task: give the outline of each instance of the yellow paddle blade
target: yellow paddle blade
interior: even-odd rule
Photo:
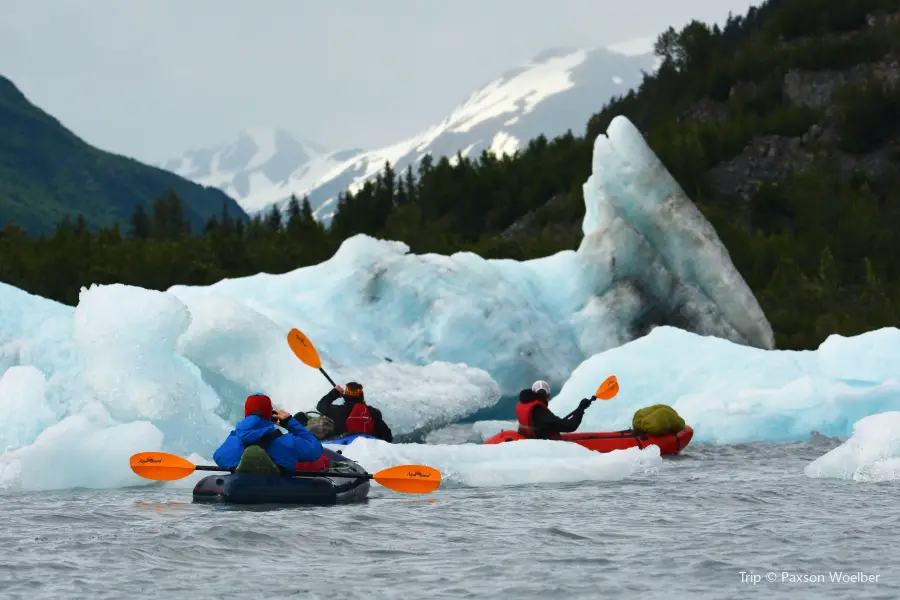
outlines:
[[[321,368],[321,361],[316,349],[306,335],[294,327],[288,334],[287,338],[289,346],[295,355],[303,362],[309,366],[317,369]]]
[[[609,377],[600,385],[595,393],[595,398],[602,400],[608,400],[616,396],[619,390],[619,384],[615,375]]]
[[[194,472],[196,468],[194,464],[183,458],[175,455],[159,452],[142,452],[131,456],[130,461],[131,469],[138,475],[144,478],[159,481],[170,481],[182,479]]]
[[[441,474],[437,469],[423,465],[398,465],[378,472],[373,475],[373,479],[380,484],[395,491],[407,493],[428,493],[437,489],[441,482]]]

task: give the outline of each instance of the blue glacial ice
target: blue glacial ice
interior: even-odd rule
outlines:
[[[667,324],[761,348],[773,348],[773,333],[753,294],[734,267],[717,234],[663,166],[628,119],[618,117],[610,124],[608,136],[598,136],[594,148],[593,173],[584,186],[586,213],[583,223],[584,237],[578,249],[530,261],[487,260],[470,253],[413,255],[405,244],[357,236],[346,241],[329,261],[281,275],[262,274],[223,281],[208,287],[175,286],[169,291],[188,304],[229,299],[237,314],[249,308],[281,328],[296,326],[308,334],[342,369],[391,361],[419,365],[439,361],[467,364],[488,371],[505,394],[513,394],[538,376],[558,385],[565,381],[573,368],[592,355],[634,339],[656,324]],[[249,315],[240,321],[253,328]]]
[[[0,487],[39,489],[63,487],[111,487],[147,483],[131,473],[127,458],[136,452],[161,450],[182,455],[209,456],[241,415],[245,389],[266,390],[278,404],[292,411],[311,408],[329,386],[319,373],[298,362],[287,346],[286,333],[247,308],[242,315],[233,313],[215,299],[203,299],[191,310],[173,294],[120,285],[96,286],[82,291],[77,308],[66,307],[0,283],[0,320],[5,338],[0,339],[0,360],[4,366],[0,386]],[[498,387],[486,372],[460,364],[435,363],[424,366],[384,363],[342,373],[364,382],[397,434],[440,427],[493,403],[501,396]]]

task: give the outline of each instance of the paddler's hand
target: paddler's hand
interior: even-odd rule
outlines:
[[[580,401],[577,410],[583,412],[590,406],[592,402],[590,399],[585,398]]]
[[[276,418],[279,425],[283,426],[292,416],[290,413],[285,410],[281,409],[274,409],[273,412]]]
[[[336,390],[343,396],[345,390],[344,389],[341,385],[337,384],[336,384],[334,388]]]

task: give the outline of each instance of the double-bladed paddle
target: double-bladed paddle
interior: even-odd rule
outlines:
[[[437,469],[423,465],[398,465],[380,471],[374,474],[365,474],[329,471],[299,471],[290,475],[310,477],[337,477],[375,480],[379,484],[389,489],[404,493],[429,493],[437,489],[441,482],[441,474]],[[196,471],[208,471],[233,472],[233,470],[216,466],[196,465],[186,459],[176,455],[159,452],[142,452],[132,456],[130,460],[131,469],[138,475],[144,478],[157,481],[170,481],[183,479]]]

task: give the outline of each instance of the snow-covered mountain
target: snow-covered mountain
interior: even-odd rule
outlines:
[[[219,187],[238,201],[248,213],[259,212],[275,202],[283,206],[292,194],[309,197],[318,219],[328,222],[334,211],[337,194],[344,190],[356,191],[367,179],[374,177],[388,161],[399,172],[416,163],[428,152],[437,159],[443,156],[453,157],[458,152],[473,158],[488,150],[500,154],[510,154],[526,146],[528,141],[542,134],[552,138],[570,129],[577,134],[583,133],[586,122],[608,99],[639,85],[643,71],[653,71],[657,62],[651,51],[653,40],[635,40],[605,49],[555,49],[544,52],[525,65],[507,72],[477,90],[442,121],[415,136],[386,147],[370,151],[344,150],[330,153],[308,142],[297,142],[283,132],[243,134],[235,144],[215,149],[194,151],[161,166],[200,183]]]
[[[347,150],[331,153],[317,143],[307,140],[298,140],[286,131],[269,128],[253,128],[239,135],[234,141],[207,148],[186,151],[180,156],[156,165],[202,185],[217,187],[237,200],[247,213],[254,213],[283,198],[280,187],[292,177],[305,177],[315,180],[357,154],[363,150]]]

